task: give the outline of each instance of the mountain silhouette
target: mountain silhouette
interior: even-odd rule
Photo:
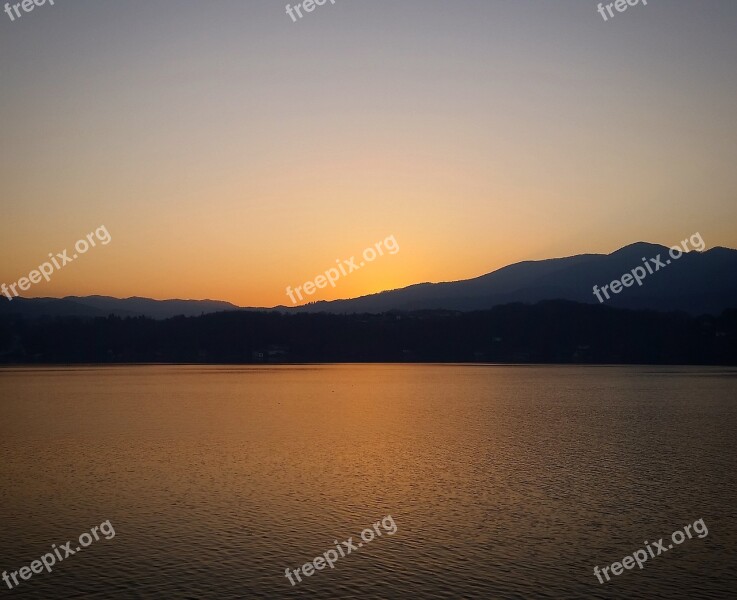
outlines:
[[[106,296],[68,297],[59,299],[49,298],[15,298],[11,301],[0,295],[0,315],[19,316],[30,318],[45,317],[64,317],[68,316],[85,317],[96,317],[112,315],[120,317],[130,317],[143,316],[156,319],[163,319],[175,316],[192,316],[240,309],[235,305],[223,301],[201,300],[158,300],[136,297],[121,299]]]
[[[608,299],[602,296],[606,304],[613,307],[667,311],[683,311],[693,314],[718,314],[728,308],[737,306],[737,250],[718,247],[706,251],[685,253],[677,260],[671,260],[666,246],[637,242],[609,254],[585,254],[568,257],[516,263],[477,278],[455,282],[425,283],[348,300],[324,301],[297,308],[279,307],[288,310],[343,313],[379,313],[391,310],[434,310],[439,309],[463,311],[482,310],[509,303],[534,303],[546,300],[567,300],[583,303],[599,303],[593,292],[593,286],[602,287],[643,265],[643,258],[649,261],[659,256],[662,263],[671,262],[655,271],[648,273],[640,286],[634,284]]]
[[[191,316],[235,310],[349,314],[354,313],[378,314],[391,311],[446,310],[466,312],[487,309],[510,303],[532,304],[548,300],[564,300],[589,304],[600,304],[593,292],[594,285],[601,288],[644,264],[643,259],[655,269],[651,260],[658,257],[663,266],[646,275],[640,286],[634,284],[603,300],[610,307],[664,311],[682,311],[693,315],[708,314],[716,315],[729,308],[737,307],[737,250],[717,247],[701,252],[686,252],[677,260],[671,260],[666,246],[638,241],[609,254],[584,254],[566,257],[516,263],[472,279],[450,282],[419,284],[351,299],[313,302],[302,306],[278,306],[272,309],[239,307],[227,302],[208,300],[157,300],[135,297],[123,299],[101,296],[26,299],[17,297],[11,302],[0,295],[0,315],[13,315],[27,317],[60,316],[95,317],[112,315],[120,317],[144,316],[162,320],[175,316]]]

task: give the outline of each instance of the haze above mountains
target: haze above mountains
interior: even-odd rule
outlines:
[[[16,315],[28,317],[63,316],[95,317],[116,316],[143,316],[160,319],[181,315],[192,316],[222,311],[251,310],[320,313],[381,313],[391,311],[437,310],[470,311],[488,309],[499,305],[519,302],[531,304],[546,300],[568,300],[582,303],[599,304],[592,292],[594,285],[602,287],[643,264],[643,260],[659,256],[664,264],[669,259],[667,246],[638,242],[608,254],[585,254],[568,257],[516,263],[473,279],[452,282],[422,283],[352,299],[314,302],[303,306],[264,308],[239,307],[227,302],[207,300],[157,300],[135,297],[122,299],[100,296],[53,298],[17,299],[0,302],[0,315]],[[724,309],[737,307],[737,250],[717,247],[701,252],[689,252],[646,277],[640,286],[634,284],[604,302],[611,307],[665,311],[683,311],[693,315],[721,313]]]

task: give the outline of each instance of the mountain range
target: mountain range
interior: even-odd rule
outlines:
[[[300,307],[278,306],[271,309],[242,307],[227,302],[208,300],[157,300],[135,297],[122,299],[100,296],[53,298],[15,298],[12,302],[0,296],[0,315],[16,315],[28,317],[59,316],[95,317],[100,316],[144,316],[160,320],[179,315],[190,316],[236,310],[350,314],[355,313],[382,313],[392,311],[447,310],[464,312],[489,309],[502,304],[517,303],[533,304],[545,300],[566,300],[582,303],[599,304],[593,292],[594,285],[601,288],[648,261],[655,271],[642,279],[642,285],[632,284],[604,301],[610,307],[664,311],[682,311],[693,315],[721,313],[724,309],[737,307],[737,250],[717,247],[701,252],[686,252],[677,260],[671,260],[666,246],[638,241],[609,254],[587,254],[512,264],[476,278],[461,281],[419,284],[351,299],[314,302]],[[652,260],[659,256],[662,265],[656,270]]]

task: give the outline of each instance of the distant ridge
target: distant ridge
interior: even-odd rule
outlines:
[[[175,316],[192,316],[240,309],[235,305],[223,301],[201,300],[158,300],[136,297],[121,299],[106,296],[66,297],[60,299],[48,298],[27,299],[18,297],[9,302],[3,295],[0,299],[0,315],[16,315],[30,317],[76,316],[81,317],[103,317],[111,315],[122,317],[144,316],[156,319],[163,319]]]
[[[642,264],[642,258],[651,259],[659,254],[664,262],[668,257],[668,247],[638,241],[608,254],[584,254],[567,257],[516,263],[475,278],[455,282],[421,283],[352,299],[315,302],[298,307],[280,305],[272,309],[239,307],[228,302],[209,300],[158,300],[136,297],[121,299],[103,296],[28,299],[16,298],[11,302],[0,295],[0,315],[17,315],[31,318],[62,316],[95,317],[112,315],[121,317],[140,316],[163,319],[181,315],[189,317],[224,311],[249,310],[319,313],[381,313],[391,311],[440,310],[468,311],[489,309],[502,304],[517,303],[531,304],[547,300],[567,300],[582,303],[599,304],[592,292],[594,285],[602,287]],[[605,302],[610,307],[664,311],[682,311],[693,315],[719,314],[725,309],[737,307],[737,250],[717,246],[703,252],[690,252],[644,279],[641,286],[633,285]]]
[[[609,254],[583,254],[569,257],[516,263],[479,277],[463,281],[439,283],[425,283],[353,299],[317,302],[301,307],[278,307],[288,311],[350,313],[377,313],[393,310],[426,310],[441,309],[463,311],[482,310],[503,304],[518,302],[529,304],[547,300],[566,300],[583,303],[599,303],[593,293],[593,285],[603,286],[643,264],[642,259],[654,258],[659,254],[664,262],[668,257],[668,247],[638,241]],[[690,252],[644,279],[641,286],[634,285],[604,301],[610,307],[686,312],[692,314],[718,314],[728,308],[737,307],[737,250],[716,247],[702,252]]]

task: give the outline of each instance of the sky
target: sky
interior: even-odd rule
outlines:
[[[603,21],[593,0],[331,0],[294,22],[281,2],[270,0],[57,0],[14,19],[0,12],[0,283],[13,284],[42,263],[103,226],[112,240],[93,248],[21,294],[27,297],[97,295],[226,300],[246,307],[291,304],[285,293],[392,235],[400,247],[312,295],[309,300],[347,298],[426,281],[449,281],[474,277],[515,262],[586,253],[608,253],[637,240],[672,245],[699,231],[708,247],[737,247],[737,1],[649,0]]]

